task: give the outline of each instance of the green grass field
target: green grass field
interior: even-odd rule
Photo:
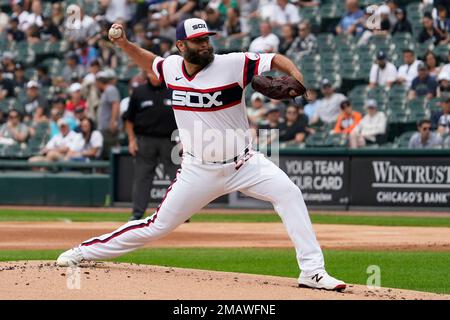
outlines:
[[[360,225],[387,226],[413,226],[436,227],[450,227],[450,218],[446,217],[416,217],[394,216],[355,216],[314,214],[311,217],[312,222],[318,224],[337,224]],[[0,210],[0,221],[59,221],[68,220],[76,222],[86,222],[105,221],[126,222],[129,216],[129,213],[122,213],[76,212],[59,212],[37,211],[11,210]],[[281,222],[280,218],[275,214],[212,214],[202,213],[193,216],[192,222],[259,222],[263,223],[268,222]]]
[[[381,270],[381,286],[450,294],[450,252],[353,251],[349,250],[324,250],[328,272],[350,283],[365,284],[369,275],[365,272],[370,265],[378,265]],[[163,249],[141,249],[115,260],[115,261],[200,269],[282,276],[297,278],[298,270],[293,249],[212,248],[165,248]],[[386,226],[450,227],[450,218],[442,217],[368,216],[356,216],[313,214],[310,219],[317,224],[340,224]],[[67,220],[84,222],[107,221],[123,222],[128,220],[128,213],[119,213],[77,212],[74,208],[73,212],[59,212],[12,210],[0,210],[0,221],[62,221]],[[192,222],[255,222],[264,223],[281,221],[276,214],[212,214],[202,213],[194,216]],[[29,260],[55,260],[60,250],[35,251],[0,251],[0,261]]]
[[[396,252],[374,251],[367,252],[359,251],[325,250],[324,253],[328,272],[350,283],[366,285],[369,275],[366,271],[369,266],[376,265],[380,267],[381,273],[381,286],[450,294],[450,276],[449,278],[450,253],[436,252]],[[298,274],[298,269],[295,259],[295,252],[291,249],[261,249],[241,248],[237,249],[221,248],[166,248],[162,249],[141,249],[113,261],[200,269],[281,276],[296,278]],[[50,250],[46,251],[0,251],[0,261],[31,260],[55,260],[60,251]]]

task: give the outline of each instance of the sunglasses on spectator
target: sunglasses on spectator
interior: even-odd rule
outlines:
[[[422,127],[422,130],[424,131],[428,131],[432,128],[430,127],[426,126],[428,127]]]

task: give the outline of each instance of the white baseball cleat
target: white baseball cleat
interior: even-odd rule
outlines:
[[[298,279],[299,287],[304,287],[311,288],[328,290],[335,291],[342,291],[346,288],[346,284],[342,281],[334,278],[329,275],[325,272],[321,272],[311,276],[307,276],[302,274],[301,273]]]
[[[58,257],[57,262],[56,262],[58,266],[63,267],[67,267],[76,266],[84,259],[81,252],[80,248],[76,247],[75,248],[68,250],[64,252]]]

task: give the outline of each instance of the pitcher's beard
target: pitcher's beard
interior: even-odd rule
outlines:
[[[212,47],[208,47],[208,52],[205,54],[200,54],[195,50],[191,49],[187,46],[186,45],[186,50],[184,54],[184,59],[190,63],[198,65],[202,67],[202,68],[205,67],[211,63],[214,59],[214,51]]]

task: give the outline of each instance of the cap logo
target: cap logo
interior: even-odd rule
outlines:
[[[205,29],[207,28],[206,24],[200,23],[192,26],[193,30],[196,30],[201,28],[205,28]]]

